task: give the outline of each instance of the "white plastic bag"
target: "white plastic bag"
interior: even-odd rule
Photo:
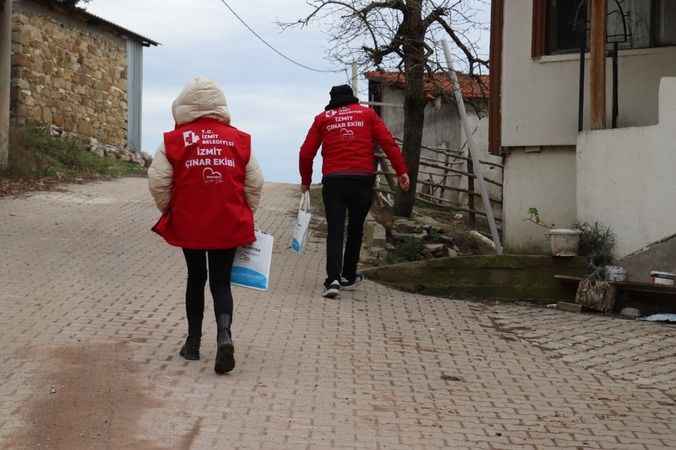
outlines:
[[[292,232],[292,238],[291,247],[292,251],[299,254],[304,251],[309,232],[309,228],[312,216],[310,211],[311,207],[310,200],[310,192],[306,192],[302,195],[299,207],[297,219],[296,220]]]
[[[231,284],[239,286],[264,291],[268,290],[274,240],[272,235],[257,231],[256,233],[256,241],[252,244],[246,247],[241,247],[237,250],[231,274]]]

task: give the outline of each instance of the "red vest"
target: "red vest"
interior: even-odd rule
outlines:
[[[408,170],[400,149],[390,132],[382,120],[373,109],[356,104],[352,104],[323,112],[315,118],[314,122],[300,151],[300,169],[303,185],[310,185],[312,180],[313,161],[320,146],[322,146],[323,170],[324,175],[338,174],[351,175],[375,174],[376,164],[374,153],[374,144],[377,144],[384,150],[398,175],[403,175]]]
[[[203,118],[194,122],[179,126],[172,132],[165,133],[164,140],[166,155],[173,168],[173,187],[169,207],[153,229],[171,245],[191,249],[230,249],[250,244],[255,241],[253,213],[247,202],[244,189],[246,169],[251,153],[251,139],[249,135],[214,119]]]

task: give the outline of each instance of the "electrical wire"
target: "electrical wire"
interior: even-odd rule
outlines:
[[[341,73],[346,69],[330,70],[319,69],[300,63],[277,49],[252,28],[228,3],[226,0],[220,0],[225,6],[246,29],[248,30],[259,40],[282,58],[295,65],[310,71],[320,73]]]

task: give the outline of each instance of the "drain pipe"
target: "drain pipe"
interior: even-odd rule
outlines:
[[[584,128],[585,89],[586,77],[586,63],[587,37],[586,0],[582,0],[578,6],[578,9],[576,15],[576,23],[580,33],[580,50],[579,101],[578,124],[578,132],[582,132]]]

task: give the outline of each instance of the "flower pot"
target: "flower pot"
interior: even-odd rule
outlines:
[[[550,239],[552,255],[558,257],[573,257],[578,255],[579,244],[580,240],[581,231],[573,229],[553,229],[549,231],[548,235]]]

